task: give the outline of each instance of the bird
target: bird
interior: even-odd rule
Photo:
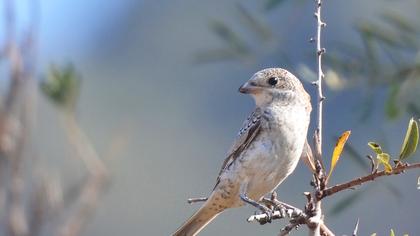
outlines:
[[[243,124],[223,163],[212,192],[202,206],[172,235],[177,236],[192,236],[196,235],[215,218],[226,209],[239,207],[249,204],[257,208],[271,216],[271,210],[258,202],[266,195],[272,192],[294,171],[301,156],[308,145],[306,139],[312,108],[310,98],[299,79],[290,72],[281,68],[267,68],[257,72],[245,83],[239,88],[239,92],[251,95],[255,102],[256,107]]]

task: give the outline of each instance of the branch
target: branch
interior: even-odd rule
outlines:
[[[317,99],[318,97],[317,106],[318,117],[317,120],[317,126],[314,137],[315,155],[317,161],[316,164],[316,173],[314,173],[314,187],[315,189],[313,194],[314,196],[313,201],[307,203],[313,207],[311,217],[307,220],[307,225],[309,229],[309,235],[314,236],[321,236],[321,231],[320,227],[322,224],[322,216],[321,199],[318,198],[319,192],[325,188],[325,170],[322,163],[322,145],[323,103],[325,99],[323,95],[322,86],[322,79],[324,78],[324,74],[322,70],[322,56],[325,52],[325,48],[321,48],[321,29],[327,25],[323,21],[322,23],[321,14],[322,0],[316,0],[316,11],[314,15],[316,19],[317,23],[316,46],[316,50],[318,70],[318,80],[314,83],[317,87]]]
[[[307,198],[307,204],[304,211],[298,208],[286,203],[282,202],[277,199],[277,194],[273,191],[271,198],[262,198],[261,203],[274,210],[270,218],[266,213],[252,215],[246,220],[249,222],[257,221],[258,223],[263,224],[270,222],[269,220],[282,219],[286,217],[290,218],[289,224],[282,228],[279,235],[281,236],[288,235],[293,229],[297,229],[301,225],[306,225],[309,227],[313,227],[314,224],[313,219],[313,199],[311,193],[304,193]],[[334,233],[326,226],[322,220],[318,222],[320,229],[321,235],[328,236],[334,236]]]
[[[402,173],[406,170],[420,168],[420,163],[415,163],[413,164],[406,164],[399,166],[395,167],[390,173],[386,173],[385,171],[381,171],[377,172],[361,177],[359,177],[348,182],[329,187],[322,191],[320,197],[319,195],[319,199],[322,199],[328,196],[330,196],[338,192],[342,191],[346,189],[349,189],[355,186],[361,185],[367,182],[372,181],[379,177],[391,175],[397,175]]]
[[[322,56],[325,52],[325,48],[321,48],[321,29],[327,25],[321,20],[321,12],[322,0],[316,0],[316,11],[314,15],[317,21],[317,25],[316,46],[317,63],[318,69],[318,80],[313,84],[317,86],[317,96],[318,100],[317,107],[317,126],[315,134],[316,136],[316,149],[318,157],[322,157],[322,136],[323,102],[326,98],[323,96],[322,85],[322,79],[324,78],[324,74],[322,68]]]
[[[99,197],[103,194],[106,189],[108,181],[108,171],[104,163],[99,156],[88,138],[81,128],[78,126],[73,113],[64,113],[62,117],[67,133],[70,142],[75,148],[79,158],[83,161],[89,173],[89,177],[84,185],[78,198],[79,207],[73,212],[60,229],[58,235],[63,236],[75,236],[80,234],[81,230],[85,227],[87,222],[91,217],[98,204]]]
[[[306,213],[298,208],[282,202],[276,201],[277,204],[275,204],[278,209],[283,207],[286,209],[273,211],[271,220],[280,219],[287,217],[290,218],[289,224],[287,225],[280,231],[279,236],[283,236],[287,235],[294,229],[301,225],[310,224],[310,220],[311,216]],[[264,213],[260,214],[251,215],[246,221],[251,222],[255,221],[261,224],[264,224],[268,222],[268,215]],[[334,236],[334,234],[322,221],[320,224],[321,235],[330,236]],[[271,201],[268,199],[264,198],[263,201]]]

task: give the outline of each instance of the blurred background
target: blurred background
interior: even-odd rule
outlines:
[[[316,78],[315,45],[308,42],[315,35],[314,4],[313,0],[218,0],[210,1],[172,0],[68,1],[29,0],[25,1],[2,0],[0,6],[0,91],[2,95],[0,121],[0,235],[169,235],[199,207],[200,203],[188,206],[186,198],[207,196],[214,184],[224,156],[244,119],[254,106],[252,99],[237,92],[238,87],[257,71],[267,67],[285,67],[303,80],[308,91],[314,96],[316,90],[309,83]],[[355,1],[336,0],[324,2],[323,13],[327,26],[323,32],[323,45],[326,49],[324,68],[326,74],[324,130],[324,153],[328,163],[337,136],[346,130],[353,130],[345,152],[332,177],[331,185],[368,173],[370,169],[368,141],[377,141],[391,154],[398,155],[409,117],[420,117],[420,18],[420,0],[387,0]],[[355,191],[347,191],[323,202],[326,224],[339,235],[352,233],[356,220],[360,217],[360,235],[388,235],[391,228],[398,234],[420,234],[419,207],[420,191],[416,188],[420,170],[412,170],[403,175],[380,179]],[[276,235],[286,222],[279,221],[263,226],[246,222],[246,218],[256,210],[249,206],[225,212],[206,228],[201,235]],[[306,202],[302,192],[310,190],[310,172],[302,163],[278,189],[279,199],[302,208]],[[295,235],[308,235],[303,226]],[[418,153],[410,161],[419,161]]]

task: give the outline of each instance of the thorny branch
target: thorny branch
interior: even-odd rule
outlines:
[[[324,74],[322,68],[322,56],[325,52],[325,48],[321,48],[321,29],[327,25],[322,20],[321,14],[322,0],[315,0],[316,4],[316,11],[314,15],[317,23],[316,44],[316,50],[318,73],[318,80],[314,83],[317,87],[317,125],[314,137],[315,150],[316,166],[316,170],[314,174],[313,187],[314,185],[313,202],[308,201],[308,205],[311,205],[312,209],[305,208],[310,211],[312,217],[309,218],[306,225],[308,226],[310,236],[321,236],[321,225],[323,225],[322,215],[321,200],[318,198],[319,192],[325,188],[326,181],[325,172],[322,162],[322,144],[323,110],[323,101],[325,100],[322,89],[322,81],[324,78]]]
[[[317,86],[317,124],[315,134],[315,146],[316,156],[319,161],[322,156],[322,138],[323,116],[323,101],[326,99],[323,95],[322,86],[322,82],[324,75],[322,68],[322,56],[325,52],[325,48],[321,48],[321,34],[322,28],[326,26],[326,23],[322,22],[321,13],[322,0],[316,0],[316,12],[314,13],[317,23],[317,28],[316,39],[314,39],[316,43],[317,69],[318,68],[318,80],[312,83]]]
[[[334,194],[374,180],[380,177],[390,175],[398,175],[410,169],[420,168],[420,163],[409,164],[405,163],[399,163],[395,165],[390,173],[383,171],[375,171],[368,175],[354,179],[345,183],[339,184],[331,187],[327,187],[325,171],[322,159],[322,138],[323,116],[323,103],[325,99],[322,89],[322,82],[324,75],[322,68],[322,57],[326,50],[322,48],[321,39],[321,30],[327,25],[322,20],[321,14],[322,0],[314,0],[316,5],[316,10],[314,14],[317,24],[316,37],[310,39],[310,42],[316,42],[316,50],[318,77],[312,84],[317,87],[317,122],[315,132],[313,139],[314,145],[314,149],[311,157],[315,164],[315,168],[310,168],[313,173],[313,179],[310,183],[314,189],[312,193],[306,191],[304,194],[308,200],[303,211],[298,208],[277,200],[275,191],[270,198],[262,198],[261,203],[272,209],[272,216],[265,213],[252,215],[246,220],[249,222],[257,222],[264,225],[272,220],[278,219],[289,218],[289,222],[280,232],[280,236],[288,235],[292,230],[297,228],[301,225],[305,225],[308,227],[310,236],[334,236],[334,234],[325,224],[323,220],[321,201],[324,198]],[[206,198],[195,198],[188,200],[189,204],[208,200]],[[352,235],[356,236],[359,226],[359,221],[358,219]],[[374,169],[374,162],[372,157],[368,156],[372,165],[372,169]]]
[[[274,201],[271,199],[264,198],[262,202],[274,208],[271,209],[285,209],[285,214],[280,210],[274,210],[273,217],[272,219],[279,219],[286,218],[283,216],[288,216],[290,220],[289,224],[281,230],[280,235],[286,235],[297,226],[305,224],[310,228],[313,223],[311,220],[313,212],[317,206],[314,206],[316,198],[319,203],[324,198],[348,189],[352,189],[356,186],[361,185],[370,181],[373,181],[377,178],[385,176],[396,175],[403,173],[407,170],[414,169],[420,169],[420,163],[408,164],[407,163],[395,166],[389,174],[383,171],[374,172],[368,175],[354,179],[350,181],[330,187],[324,186],[323,191],[317,186],[322,186],[322,183],[317,182],[316,178],[314,179],[315,183],[311,183],[315,186],[315,200],[310,192],[304,193],[307,198],[307,204],[304,211],[300,210],[300,209],[279,201]],[[257,214],[249,217],[247,221],[256,221],[262,224],[267,223],[268,216],[265,214]],[[328,228],[322,220],[319,222],[320,234],[329,236],[334,235]],[[317,169],[320,170],[320,166],[319,163]]]
[[[329,196],[347,189],[350,189],[356,186],[361,185],[370,181],[374,181],[375,179],[379,177],[393,175],[397,175],[402,173],[406,170],[418,168],[420,168],[420,163],[416,163],[412,164],[404,164],[396,167],[392,169],[391,173],[387,173],[384,171],[375,172],[365,176],[356,178],[348,182],[329,187],[325,189],[321,192],[320,199],[322,199]]]
[[[323,218],[321,204],[321,200],[336,193],[370,181],[374,181],[376,178],[388,175],[395,175],[400,174],[409,169],[420,168],[420,163],[410,164],[397,163],[389,174],[384,171],[375,171],[368,175],[354,179],[348,182],[329,187],[326,186],[326,182],[325,169],[322,160],[322,122],[323,102],[325,98],[322,91],[322,82],[324,75],[322,68],[322,56],[325,52],[325,48],[321,48],[321,29],[327,25],[322,20],[321,14],[322,0],[315,0],[316,4],[316,11],[314,15],[317,22],[317,32],[316,39],[311,38],[311,42],[316,41],[316,49],[318,72],[318,79],[313,84],[317,86],[317,125],[314,136],[314,155],[312,158],[315,162],[315,170],[313,174],[313,179],[311,184],[314,188],[313,193],[306,192],[307,203],[303,211],[297,208],[278,201],[272,197],[271,199],[264,198],[262,202],[273,209],[273,219],[280,219],[286,216],[290,218],[289,223],[280,232],[279,236],[287,235],[295,228],[304,224],[308,227],[310,236],[319,236],[323,235],[330,236],[335,234],[323,223]],[[261,224],[265,224],[269,218],[267,214],[256,214],[248,218],[248,221],[256,221]],[[358,220],[353,235],[357,234],[359,221]]]

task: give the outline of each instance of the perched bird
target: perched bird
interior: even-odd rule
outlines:
[[[256,207],[271,216],[271,210],[258,202],[266,194],[275,190],[283,180],[293,172],[304,149],[310,118],[311,106],[310,97],[298,79],[291,73],[284,69],[278,68],[268,68],[255,73],[248,81],[239,88],[239,92],[252,95],[257,106],[244,123],[238,134],[236,139],[227,156],[218,175],[216,184],[211,194],[201,208],[175,232],[173,236],[190,236],[198,234],[202,229],[225,209],[239,207],[247,203]]]

